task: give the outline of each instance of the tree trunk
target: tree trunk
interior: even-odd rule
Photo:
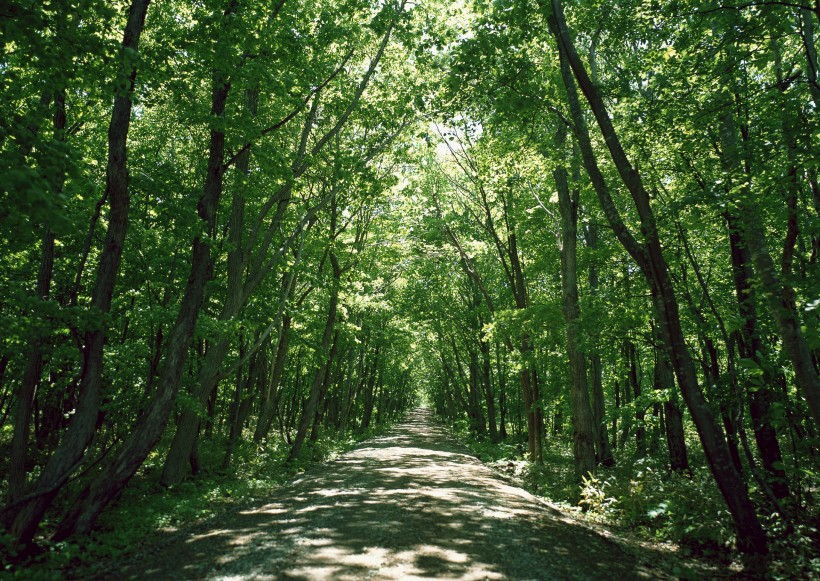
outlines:
[[[251,358],[247,376],[243,381],[241,364],[237,371],[237,378],[233,401],[230,407],[229,420],[229,434],[221,468],[227,470],[230,464],[237,441],[241,439],[242,432],[245,416],[243,409],[251,399],[252,395],[251,391],[255,385],[260,383],[265,384],[263,369],[266,365],[265,354],[266,349],[259,349]],[[240,361],[244,358],[240,347]]]
[[[316,408],[316,412],[311,429],[310,441],[314,442],[318,440],[319,432],[319,426],[321,425],[323,417],[323,409],[329,388],[331,384],[331,374],[335,360],[338,348],[339,335],[339,331],[335,330],[332,345],[328,358]]]
[[[496,364],[496,375],[498,384],[499,422],[499,435],[502,440],[507,439],[507,407],[506,384],[506,372],[501,356],[500,340],[496,340],[495,346]]]
[[[740,199],[737,205],[738,230],[749,251],[771,315],[777,326],[785,352],[791,362],[795,375],[795,382],[805,398],[815,423],[820,425],[820,378],[813,364],[811,352],[802,331],[798,315],[790,299],[794,291],[780,280],[766,244],[766,235],[753,201],[748,173],[742,169],[742,157],[737,138],[737,129],[733,113],[730,109],[721,118],[720,135],[724,169],[731,177],[732,183],[740,187]]]
[[[638,373],[638,354],[634,343],[627,339],[624,343],[623,347],[624,357],[628,367],[627,378],[631,391],[632,400],[635,405],[635,426],[636,454],[638,458],[645,457],[647,450],[646,446],[645,405],[640,401],[641,391],[641,379]]]
[[[28,354],[24,375],[17,394],[8,478],[8,503],[13,504],[24,495],[25,487],[26,463],[27,465],[32,405],[42,374],[44,337],[37,334],[31,338],[31,349]],[[55,242],[54,234],[46,222],[41,242],[41,257],[35,289],[35,298],[46,302],[49,298],[53,269]],[[54,138],[55,142],[64,142],[66,121],[65,96],[65,88],[61,87],[54,96],[55,111],[53,120]],[[56,197],[62,192],[65,173],[57,162],[56,178],[52,186],[52,192]]]
[[[342,272],[335,253],[332,248],[329,253],[332,269],[332,279],[327,317],[319,353],[319,364],[316,370],[309,395],[292,448],[288,457],[288,461],[293,461],[299,457],[304,441],[313,422],[322,389],[325,381],[326,371],[330,363],[330,351],[336,322],[340,282]],[[331,245],[336,235],[337,208],[336,208],[335,194],[331,204],[331,222],[330,227]]]
[[[558,194],[560,217],[560,252],[563,314],[566,327],[566,341],[571,381],[570,394],[572,413],[574,469],[576,481],[595,473],[595,426],[590,405],[585,356],[580,347],[580,311],[577,281],[577,233],[578,193],[576,189],[571,196],[566,168],[560,164],[552,171]],[[566,127],[559,121],[557,135],[555,141],[556,149],[560,152],[566,148]]]
[[[604,466],[611,467],[615,465],[615,461],[610,444],[605,415],[605,400],[603,387],[601,355],[597,347],[600,343],[600,335],[597,324],[593,330],[592,342],[594,346],[589,356],[590,366],[590,378],[592,386],[592,411],[594,424],[596,428],[596,446],[598,463]],[[585,239],[588,246],[593,251],[597,249],[597,224],[592,222],[586,230]],[[593,261],[589,268],[589,279],[590,291],[593,296],[597,295],[599,283],[597,266]]]
[[[723,435],[702,393],[681,326],[677,300],[669,278],[668,268],[662,253],[656,224],[641,177],[629,162],[597,89],[591,82],[570,38],[560,1],[551,0],[551,26],[558,42],[560,57],[568,60],[574,74],[592,110],[620,177],[631,194],[640,219],[643,245],[639,246],[626,228],[607,191],[599,189],[597,177],[592,180],[614,232],[637,262],[647,279],[660,315],[660,334],[668,350],[681,390],[699,434],[709,467],[733,517],[738,538],[738,547],[742,552],[767,553],[767,540],[750,499],[746,485],[732,465]],[[570,97],[582,152],[586,148],[585,163],[590,170],[591,146],[583,122],[576,96],[574,106]],[[574,79],[563,76],[568,95],[574,94],[575,88]],[[601,175],[597,167],[591,173]]]
[[[674,372],[667,353],[661,348],[662,342],[658,340],[659,345],[655,352],[654,380],[653,385],[655,390],[668,390],[669,395],[665,397],[663,404],[664,426],[670,466],[671,471],[680,473],[689,471],[688,457],[685,440],[682,416],[675,393],[674,378]],[[656,341],[657,339],[657,327],[655,327]]]
[[[373,392],[376,376],[376,370],[379,364],[379,358],[381,346],[377,344],[375,351],[366,379],[363,377],[364,385],[363,417],[361,425],[362,429],[368,429],[370,426],[371,417],[373,409]]]
[[[219,120],[223,118],[230,85],[225,75],[217,71],[213,77],[211,115],[215,121],[210,133],[209,155],[203,192],[197,207],[198,214],[203,226],[204,234],[196,237],[193,242],[191,270],[178,314],[168,340],[168,350],[162,364],[161,379],[147,412],[142,416],[117,453],[104,467],[96,478],[86,486],[60,523],[54,535],[55,540],[89,532],[96,519],[105,507],[120,496],[127,483],[159,440],[167,424],[177,393],[194,330],[204,298],[206,285],[212,276],[213,267],[209,242],[213,235],[217,210],[223,186],[225,143],[225,136]]]
[[[150,0],[132,0],[121,47],[121,68],[117,71],[116,90],[108,134],[108,156],[105,194],[109,202],[108,228],[104,246],[101,252],[96,279],[89,308],[92,313],[106,314],[110,311],[116,279],[127,231],[130,202],[126,161],[127,140],[132,108],[131,96],[134,90],[136,75],[136,53]],[[84,335],[83,368],[80,384],[80,399],[70,426],[36,482],[28,501],[6,506],[0,519],[10,525],[9,530],[18,545],[26,545],[31,541],[47,509],[81,461],[85,450],[95,433],[102,381],[103,351],[108,329],[102,324],[88,330]]]
[[[476,434],[481,435],[485,434],[486,428],[481,406],[481,400],[479,384],[479,378],[480,374],[478,356],[474,348],[470,348],[470,352],[468,390],[468,397],[469,415],[472,429]]]
[[[349,414],[350,414],[352,399],[352,385],[354,377],[354,370],[357,360],[360,362],[363,355],[363,349],[360,351],[357,359],[355,353],[351,355],[348,363],[347,372],[342,380],[343,386],[340,401],[340,409],[338,427],[339,438],[343,439],[346,433]]]
[[[755,439],[764,468],[770,476],[772,490],[777,498],[782,499],[789,496],[785,472],[782,467],[782,455],[775,430],[769,420],[771,416],[772,394],[770,388],[772,376],[761,359],[764,347],[757,330],[756,291],[752,283],[751,259],[748,248],[742,241],[737,218],[732,212],[727,212],[725,216],[728,228],[736,298],[738,303],[738,309],[743,325],[737,335],[739,356],[756,364],[763,372],[757,385],[750,386],[748,393],[750,412]]]
[[[278,400],[275,396],[278,392],[284,370],[290,338],[291,316],[287,313],[283,315],[279,339],[275,358],[268,382],[266,395],[254,435],[254,442],[259,443],[268,435],[276,408],[276,404]]]

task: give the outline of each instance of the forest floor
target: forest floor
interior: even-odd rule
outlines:
[[[427,410],[418,409],[390,431],[325,464],[311,470],[277,492],[262,505],[234,509],[217,518],[148,541],[129,556],[115,562],[98,563],[95,570],[76,571],[77,575],[116,579],[373,579],[667,579],[664,553],[641,546],[639,552],[591,530],[517,486],[513,481],[480,463],[448,435]]]

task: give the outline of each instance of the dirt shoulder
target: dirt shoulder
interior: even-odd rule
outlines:
[[[666,574],[645,564],[658,560],[650,554],[642,563],[617,543],[565,517],[473,458],[436,423],[428,410],[419,409],[391,431],[314,470],[277,492],[266,504],[226,514],[214,521],[157,542],[104,574],[112,579],[349,579],[664,579]]]

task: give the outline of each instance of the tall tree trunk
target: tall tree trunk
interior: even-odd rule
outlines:
[[[268,435],[276,408],[278,398],[274,396],[278,393],[284,370],[290,338],[290,331],[292,318],[286,312],[283,316],[275,358],[268,382],[267,391],[254,435],[254,442],[259,443]]]
[[[221,121],[224,115],[230,85],[226,75],[216,70],[212,83],[212,96],[211,115],[214,120],[210,133],[209,155],[203,193],[196,208],[205,233],[196,237],[193,242],[191,268],[178,314],[168,339],[168,349],[162,364],[159,383],[147,411],[139,420],[117,453],[104,467],[95,479],[85,487],[60,523],[54,535],[57,541],[70,536],[89,532],[96,519],[105,507],[120,496],[127,483],[156,444],[167,424],[177,393],[194,330],[204,298],[207,282],[211,279],[213,267],[209,241],[214,233],[216,214],[223,185],[225,146],[225,136]]]
[[[233,193],[229,223],[228,240],[230,248],[228,254],[226,298],[219,316],[219,321],[229,321],[237,315],[242,306],[245,253],[243,249],[244,218],[245,214],[244,181],[249,171],[250,150],[243,152],[237,160],[237,186]],[[197,410],[186,409],[182,413],[161,474],[162,485],[168,486],[181,482],[187,474],[188,460],[194,452],[201,420]],[[212,341],[206,352],[205,359],[198,375],[197,387],[194,394],[199,406],[205,406],[217,386],[220,376],[220,368],[230,346],[230,337],[224,334]],[[248,89],[245,96],[245,106],[252,117],[256,114],[258,98],[258,89]],[[236,12],[236,2],[231,3],[226,14]]]
[[[644,404],[640,402],[641,390],[641,380],[638,373],[638,354],[634,343],[627,339],[624,343],[623,348],[624,357],[628,367],[627,376],[628,383],[631,388],[631,392],[632,400],[635,405],[635,427],[636,453],[639,458],[645,457],[647,452],[646,445],[645,409]]]
[[[471,346],[469,354],[470,358],[469,363],[468,397],[469,415],[471,422],[471,428],[476,434],[483,435],[486,431],[486,426],[482,411],[479,383],[480,373],[478,357],[478,353]]]
[[[720,135],[724,170],[728,173],[733,184],[739,188],[740,194],[737,209],[738,229],[745,244],[748,248],[771,315],[777,326],[785,352],[791,362],[795,375],[795,382],[806,401],[815,423],[820,424],[820,379],[812,360],[812,355],[802,331],[798,315],[791,299],[794,291],[780,279],[766,243],[767,238],[753,199],[748,169],[743,168],[743,156],[738,142],[735,116],[730,108],[721,118]]]
[[[323,408],[325,405],[327,394],[331,384],[331,376],[338,349],[339,331],[335,330],[331,349],[327,361],[320,391],[310,435],[310,441],[314,442],[318,440],[319,430],[323,417]]]
[[[653,386],[655,390],[668,390],[669,395],[664,398],[663,406],[665,434],[671,471],[681,473],[690,470],[684,432],[682,415],[675,392],[674,377],[674,372],[667,353],[662,347],[662,342],[658,337],[657,327],[654,327],[655,335],[658,346],[655,350],[655,358]]]
[[[360,349],[358,357],[354,353],[350,356],[347,369],[347,372],[342,380],[343,385],[341,397],[338,430],[339,438],[343,439],[345,436],[353,398],[352,390],[352,386],[354,378],[354,368],[357,362],[361,365],[364,350]]]
[[[266,349],[259,349],[251,357],[247,377],[243,378],[242,371],[243,365],[239,365],[237,371],[237,380],[233,400],[230,406],[228,415],[229,433],[221,468],[226,471],[230,465],[237,441],[241,439],[242,427],[244,423],[243,404],[251,399],[249,393],[253,387],[259,383],[259,378],[264,375],[263,368],[266,364],[264,353]],[[244,359],[243,349],[240,347],[240,360]]]
[[[506,382],[506,373],[501,356],[501,351],[500,342],[497,338],[495,343],[496,367],[496,375],[498,384],[499,420],[499,435],[501,439],[506,439],[508,435],[507,432],[507,405]]]
[[[12,439],[8,478],[8,503],[13,504],[22,497],[25,491],[25,478],[28,453],[32,407],[36,391],[41,379],[45,338],[37,332],[31,339],[31,345],[22,381],[17,391],[16,404],[14,415],[14,430]],[[43,225],[43,234],[41,240],[41,257],[35,289],[35,298],[44,301],[49,300],[54,260],[55,236],[48,223]],[[56,142],[64,142],[66,121],[65,88],[61,87],[54,95],[53,137]],[[62,193],[65,172],[58,161],[56,175],[52,185],[52,192],[55,197]]]
[[[288,459],[291,462],[299,457],[304,441],[313,422],[325,378],[327,368],[330,364],[330,351],[335,327],[342,270],[332,247],[329,253],[332,270],[332,278],[327,316],[319,353],[319,361],[309,395]],[[337,228],[337,210],[335,196],[331,204],[331,221],[330,228],[331,240],[330,245],[334,244]]]
[[[772,490],[777,498],[782,499],[789,496],[785,472],[782,467],[782,456],[775,429],[770,423],[772,400],[771,383],[773,378],[761,358],[764,348],[757,329],[757,305],[756,290],[752,282],[752,274],[751,259],[748,247],[743,243],[737,217],[731,212],[727,212],[725,216],[728,226],[735,294],[738,305],[738,309],[743,325],[738,333],[738,349],[740,357],[749,360],[764,371],[759,383],[748,390],[749,406],[755,440],[764,468],[770,477]]]
[[[130,124],[132,105],[131,96],[134,90],[136,75],[136,55],[150,0],[132,0],[121,47],[121,67],[116,73],[115,96],[108,134],[108,155],[105,196],[109,201],[108,227],[104,246],[100,255],[96,279],[90,303],[90,311],[99,314],[106,314],[110,311],[116,279],[127,231],[130,202],[126,161],[127,139]],[[83,368],[80,384],[80,398],[70,426],[39,476],[27,501],[20,500],[6,507],[0,518],[8,527],[17,544],[24,545],[31,541],[47,509],[82,460],[83,453],[95,434],[102,383],[103,350],[107,334],[106,325],[99,325],[88,330],[84,335]]]
[[[802,26],[802,36],[806,55],[807,67],[807,71],[806,75],[808,80],[809,88],[815,107],[815,111],[820,110],[820,85],[818,85],[818,60],[816,48],[814,40],[814,22],[811,14],[809,10],[801,8]],[[818,11],[817,17],[820,19],[820,4],[816,4]]]
[[[499,438],[496,418],[495,395],[493,391],[490,356],[490,347],[486,337],[482,336],[479,342],[481,353],[483,393],[484,392],[487,408],[487,419],[489,434],[492,441],[497,442]]]
[[[578,191],[570,192],[567,169],[559,162],[553,172],[558,194],[560,217],[560,252],[563,314],[566,327],[566,341],[571,381],[570,394],[572,413],[574,469],[576,481],[595,473],[596,464],[595,453],[595,426],[590,405],[585,356],[580,346],[580,311],[577,281],[577,237]],[[555,144],[560,156],[566,148],[566,126],[559,120]]]
[[[605,415],[605,400],[603,386],[601,354],[597,347],[600,343],[600,335],[596,325],[593,331],[593,338],[592,342],[594,346],[589,356],[592,403],[593,420],[596,427],[596,446],[598,463],[604,466],[610,467],[615,465],[615,461],[610,444]],[[585,239],[588,246],[593,251],[597,249],[598,225],[593,221],[587,228],[585,232]],[[595,297],[598,293],[599,282],[597,266],[593,260],[589,268],[588,276],[591,294]]]
[[[373,357],[367,376],[363,378],[364,384],[363,417],[361,426],[363,430],[370,427],[371,417],[373,409],[373,392],[376,376],[376,370],[380,364],[379,357],[380,357],[381,345],[377,345]]]
[[[690,354],[683,335],[677,301],[662,252],[655,219],[641,177],[629,162],[596,87],[590,80],[570,38],[560,1],[552,0],[548,10],[553,31],[558,42],[560,57],[568,60],[575,78],[564,78],[585,162],[605,212],[616,235],[638,264],[648,281],[660,316],[659,332],[668,350],[681,390],[699,434],[709,467],[733,517],[738,538],[739,549],[744,552],[767,553],[767,540],[750,499],[746,485],[732,465],[723,435],[708,404],[704,399]],[[631,194],[640,219],[643,244],[639,245],[624,224],[606,189],[599,188],[603,180],[592,153],[591,144],[585,132],[584,120],[575,94],[576,78],[591,108],[621,179]]]

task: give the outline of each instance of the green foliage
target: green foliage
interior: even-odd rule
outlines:
[[[457,420],[451,427],[455,435],[468,446],[473,454],[493,468],[516,478],[532,492],[574,513],[579,518],[608,527],[619,534],[654,543],[670,543],[677,547],[678,558],[714,559],[722,568],[730,557],[735,535],[722,500],[707,469],[703,467],[694,468],[691,474],[671,474],[664,466],[651,458],[621,463],[614,468],[600,469],[597,474],[584,477],[580,485],[575,483],[569,447],[553,445],[546,454],[542,465],[525,461],[522,445],[512,440],[495,444],[486,439],[479,439],[470,433],[466,420]],[[817,533],[816,527],[803,523],[788,533],[777,513],[763,521],[775,547],[773,551],[774,558],[768,566],[768,575],[775,579],[808,578],[819,573],[820,563],[814,545]],[[675,574],[683,578],[701,579],[703,573],[681,561],[675,563]]]
[[[510,438],[497,445],[487,437],[473,442],[476,456],[513,470],[533,488],[594,517],[658,538],[716,551],[733,539],[708,473],[696,467],[691,478],[668,475],[662,467],[662,404],[679,399],[673,384],[654,386],[658,322],[638,269],[614,238],[570,140],[560,147],[555,133],[570,117],[548,21],[549,2],[408,2],[400,16],[390,1],[289,0],[284,3],[238,2],[228,16],[222,1],[152,3],[139,50],[121,49],[122,6],[99,0],[4,6],[0,23],[0,414],[0,453],[8,449],[15,399],[35,344],[43,352],[27,474],[31,483],[65,431],[78,401],[87,330],[107,331],[98,430],[77,484],[93,477],[102,454],[115,454],[152,401],[190,273],[192,241],[199,236],[214,258],[173,409],[211,422],[201,444],[201,476],[161,495],[150,484],[162,466],[169,441],[160,442],[104,527],[89,555],[123,551],[138,532],[201,519],[234,500],[265,493],[281,475],[332,455],[352,442],[322,437],[286,470],[287,445],[277,442],[257,449],[238,436],[231,464],[241,482],[218,472],[236,405],[246,404],[247,424],[260,420],[262,396],[270,385],[287,429],[296,423],[314,376],[331,354],[323,339],[332,290],[338,285],[337,356],[330,369],[323,433],[338,427],[340,403],[352,388],[350,427],[359,431],[365,412],[398,414],[422,397],[464,432],[480,433],[478,416],[500,415],[503,388]],[[686,337],[709,403],[754,436],[747,400],[756,394],[772,394],[765,420],[775,429],[796,505],[815,511],[817,434],[766,301],[766,294],[794,301],[798,325],[815,360],[818,346],[818,101],[809,47],[816,39],[816,14],[775,3],[706,11],[694,0],[607,2],[566,2],[570,27],[632,163],[648,186]],[[626,440],[642,428],[659,444],[633,465],[631,444],[617,454],[618,467],[576,484],[571,466],[566,328],[562,308],[554,169],[566,161],[578,204],[579,350],[601,360],[606,422],[615,422]],[[121,63],[138,64],[127,152],[130,202],[129,227],[109,313],[89,309],[109,218],[104,193],[111,100],[127,86]],[[728,218],[745,206],[752,208],[786,289],[764,289],[750,264],[752,310],[739,308]],[[208,232],[198,216],[213,129],[224,133],[226,152],[216,226]],[[553,427],[545,440],[544,465],[528,465],[521,372],[537,374],[540,394],[533,405]],[[588,116],[595,156],[628,227],[640,238],[639,221],[592,117]],[[197,391],[209,351],[227,340],[215,394],[208,403]],[[279,384],[268,384],[283,315],[291,319],[291,341]],[[225,114],[211,114],[211,94],[215,73],[230,79]],[[732,116],[743,159],[729,160],[722,139]],[[633,394],[621,345],[635,344],[638,395]],[[81,560],[78,545],[46,545],[52,559]],[[742,357],[738,342],[752,321],[761,344]],[[47,299],[34,291],[41,265],[52,265]],[[394,31],[372,76],[366,73],[388,30]],[[56,236],[52,263],[41,258],[47,232]],[[143,515],[125,510],[144,501],[153,507]],[[228,275],[231,256],[239,256],[240,274]],[[802,521],[795,539],[813,534]],[[239,285],[242,305],[228,305]],[[248,154],[246,170],[239,171],[240,151]],[[795,234],[790,251],[783,229]],[[333,258],[342,272],[334,280]]]

